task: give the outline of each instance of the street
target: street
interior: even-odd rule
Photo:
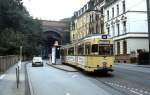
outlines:
[[[98,81],[113,89],[114,90],[119,92],[123,94],[124,95],[150,95],[150,73],[146,72],[147,71],[145,69],[149,70],[149,68],[145,68],[141,67],[145,70],[139,71],[137,71],[141,68],[137,67],[133,67],[131,68],[135,68],[131,70],[127,69],[132,67],[124,66],[118,66],[116,65],[115,67],[115,71],[110,74],[106,76],[97,76],[92,78],[94,78]]]
[[[31,65],[30,63],[27,67],[29,79],[30,83],[31,82],[33,94],[36,95],[110,95],[109,93],[102,89],[98,87],[81,74],[77,72],[67,72],[56,69],[52,67],[48,67],[45,63],[45,67],[31,67]]]
[[[147,68],[133,66],[134,70],[130,70],[131,66],[130,67],[125,65],[116,65],[115,67],[115,71],[107,75],[97,74],[90,75],[79,71],[77,72],[69,72],[54,68],[45,64],[44,63],[44,67],[31,67],[31,66],[30,62],[27,66],[27,69],[30,87],[31,93],[34,95],[150,95],[150,81],[149,83],[150,78],[149,75],[150,73],[146,72],[145,71],[146,68],[148,71],[150,68]],[[143,71],[138,71],[138,70],[142,68],[144,69]]]
[[[0,0],[0,95],[150,95],[150,0]]]

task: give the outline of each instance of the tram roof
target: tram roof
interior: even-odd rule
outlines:
[[[94,34],[90,35],[81,39],[81,40],[85,40],[96,39],[100,38],[101,39],[110,39],[111,37],[111,35],[105,34]],[[104,37],[106,38],[103,38]]]
[[[80,42],[81,41],[89,40],[94,39],[99,39],[97,38],[104,39],[108,39],[112,38],[112,36],[107,34],[93,34],[86,36],[80,39],[79,40],[79,41],[69,44],[66,45],[61,47],[62,48],[75,46],[73,45],[76,44]],[[101,38],[103,37],[108,37],[106,38]]]

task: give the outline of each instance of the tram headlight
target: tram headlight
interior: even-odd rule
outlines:
[[[103,68],[106,68],[107,66],[107,62],[103,62]]]

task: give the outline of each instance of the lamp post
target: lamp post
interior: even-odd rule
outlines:
[[[147,15],[148,27],[148,33],[149,45],[149,65],[150,63],[150,0],[146,0],[147,6]]]
[[[20,63],[22,60],[22,46],[20,46]]]

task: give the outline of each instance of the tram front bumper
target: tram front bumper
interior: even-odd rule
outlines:
[[[109,72],[115,71],[111,68],[99,68],[93,71],[96,72],[106,72],[111,71]]]

